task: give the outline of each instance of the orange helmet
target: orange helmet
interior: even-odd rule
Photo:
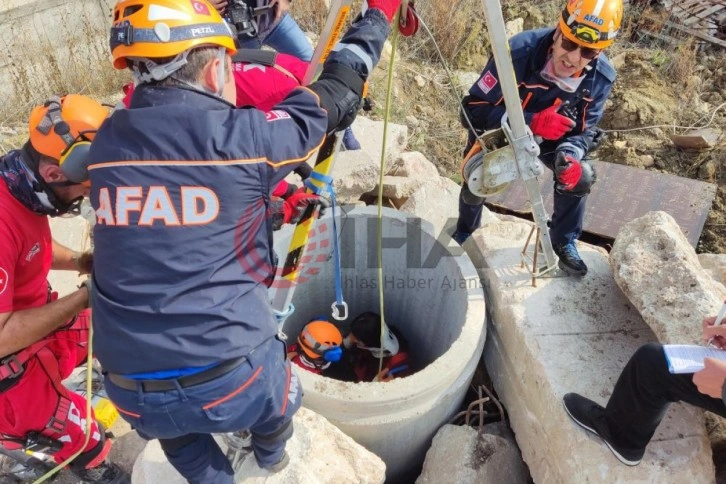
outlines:
[[[569,0],[559,20],[559,27],[565,37],[581,46],[596,49],[605,49],[613,43],[619,32],[623,15],[623,0]]]
[[[157,59],[176,56],[195,47],[206,45],[215,45],[225,48],[231,56],[236,52],[233,35],[229,27],[216,10],[205,0],[120,0],[114,8],[110,40],[113,64],[116,69],[123,69],[127,67],[127,58]]]
[[[59,165],[71,182],[80,183],[87,180],[86,163],[88,149],[97,131],[109,113],[108,109],[93,99],[82,95],[71,94],[63,97],[54,96],[43,104],[34,108],[31,112],[29,120],[30,143],[37,152],[59,161]]]
[[[328,321],[320,320],[315,320],[305,325],[299,335],[297,340],[299,345],[307,356],[313,359],[318,359],[322,358],[326,361],[332,362],[339,361],[342,356],[342,350],[341,346],[343,339],[341,332],[337,327]]]

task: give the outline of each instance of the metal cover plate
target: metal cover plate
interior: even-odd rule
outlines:
[[[597,174],[597,180],[587,201],[584,223],[584,231],[594,235],[614,240],[621,227],[628,222],[651,211],[665,211],[674,218],[690,243],[695,247],[698,241],[717,190],[715,184],[603,161],[593,161]],[[508,190],[498,195],[487,198],[487,205],[519,214],[525,214],[531,212],[524,184],[516,180]],[[546,170],[539,178],[541,191],[548,214],[552,215],[553,195],[552,171]]]

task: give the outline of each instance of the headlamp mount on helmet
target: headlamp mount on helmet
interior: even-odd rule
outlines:
[[[240,42],[251,38],[255,38],[259,33],[259,28],[257,20],[258,17],[274,7],[269,5],[261,7],[255,8],[251,4],[244,0],[231,0],[225,12],[225,20],[234,28],[236,37]]]
[[[256,37],[259,33],[257,21],[255,15],[254,8],[243,0],[232,0],[229,4],[225,13],[225,19],[230,25],[234,27],[236,37],[241,40],[252,38]]]

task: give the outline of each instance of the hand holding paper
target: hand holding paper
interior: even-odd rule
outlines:
[[[711,345],[721,349],[726,349],[726,327],[722,326],[722,323],[726,314],[726,302],[724,302],[717,316],[705,318],[703,321],[703,337],[707,344],[707,345]]]
[[[705,394],[718,399],[722,398],[722,389],[726,375],[726,362],[724,361],[711,358],[704,359],[704,369],[698,372],[693,375],[693,382],[701,393]]]

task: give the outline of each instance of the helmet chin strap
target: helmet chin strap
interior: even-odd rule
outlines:
[[[223,95],[225,84],[226,49],[219,47],[217,50],[217,59],[220,61],[216,68],[217,72],[218,88],[216,92],[209,89],[205,86],[198,83],[189,82],[174,75],[177,71],[187,64],[187,57],[191,51],[185,51],[178,55],[171,61],[165,64],[157,64],[152,60],[139,58],[134,60],[146,66],[147,72],[143,72],[135,65],[131,66],[134,78],[137,84],[147,83],[154,81],[160,81],[169,77],[182,84],[192,89],[206,93],[224,100]]]
[[[70,181],[56,182],[46,182],[37,176],[36,182],[38,186],[36,189],[36,194],[43,205],[49,210],[48,215],[53,216],[61,216],[65,215],[74,216],[80,215],[80,207],[84,197],[82,196],[77,197],[68,202],[63,202],[56,194],[52,187],[65,187],[79,185]]]

